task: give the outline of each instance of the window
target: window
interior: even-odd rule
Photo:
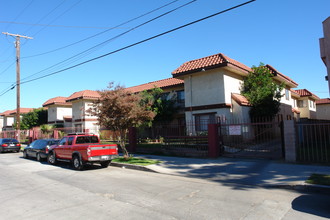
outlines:
[[[74,137],[69,137],[68,140],[68,145],[72,145]]]
[[[180,103],[184,103],[185,101],[185,97],[184,90],[180,90],[182,91],[177,91],[177,102]]]
[[[59,145],[65,145],[67,140],[67,138],[62,138],[59,143]]]
[[[96,136],[81,136],[77,137],[76,143],[78,144],[91,143],[98,143],[98,137]]]
[[[290,94],[288,89],[285,89],[285,98],[286,100],[290,100]]]
[[[167,98],[169,94],[169,92],[165,92],[167,93],[162,93],[161,96],[162,101],[163,100],[167,100]]]
[[[208,129],[208,124],[213,123],[215,123],[215,113],[210,113],[208,114],[203,114],[195,115],[195,123],[196,131],[207,131]]]
[[[308,100],[299,100],[298,103],[298,107],[300,108],[304,108],[308,107]]]

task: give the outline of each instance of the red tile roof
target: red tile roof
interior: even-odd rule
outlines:
[[[297,87],[298,85],[298,83],[297,83],[287,76],[283,74],[278,71],[273,67],[271,65],[267,64],[265,67],[269,69],[272,75],[273,74],[274,76],[278,76],[288,82],[291,83]]]
[[[299,92],[298,94],[295,90],[291,89],[290,88],[291,95],[295,96],[293,95],[300,97]]]
[[[66,102],[67,97],[59,97],[61,96],[53,98],[52,98],[48,100],[42,105],[43,107],[51,105],[67,105],[69,106],[73,104],[71,103]]]
[[[16,110],[16,109],[12,110],[8,110],[2,113],[0,113],[0,116],[6,116],[15,115],[17,111]],[[29,112],[33,111],[33,108],[20,108],[20,114],[25,114]]]
[[[316,103],[318,105],[326,104],[330,104],[330,98],[325,98],[323,99],[317,100]]]
[[[70,102],[78,99],[82,99],[95,100],[99,99],[101,97],[99,93],[100,92],[89,90],[85,90],[77,92],[74,93],[66,99],[66,102]]]
[[[300,95],[300,97],[311,97],[318,100],[319,98],[320,100],[320,98],[306,89],[299,89],[294,91]]]
[[[12,114],[13,110],[7,110],[7,111],[0,113],[0,116],[9,116],[11,112]]]
[[[232,96],[232,99],[236,101],[239,105],[246,106],[250,106],[249,101],[244,96],[240,94],[232,93],[231,98]]]
[[[33,108],[20,108],[20,114],[25,114],[30,112],[33,111]],[[17,113],[17,109],[13,110],[10,112],[10,115],[16,115]]]
[[[178,68],[172,72],[172,74],[175,78],[176,75],[182,75],[190,73],[197,72],[204,70],[212,69],[220,67],[231,66],[233,66],[247,72],[251,71],[251,68],[237,61],[232,59],[221,53],[217,54],[202,58],[186,62],[183,64]]]
[[[126,90],[132,93],[135,93],[140,92],[146,90],[150,90],[156,87],[161,88],[161,89],[168,88],[173,86],[182,85],[184,84],[184,81],[179,79],[172,78],[168,78],[166,79],[160,80],[136,86],[126,88]]]

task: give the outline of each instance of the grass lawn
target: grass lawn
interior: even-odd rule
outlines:
[[[306,180],[306,183],[313,184],[325,185],[330,186],[330,175],[320,174],[313,174],[308,178],[310,179]]]
[[[132,157],[126,160],[125,158],[121,157],[117,158],[112,160],[113,162],[124,163],[136,165],[146,166],[148,165],[157,164],[161,162],[161,161],[149,159],[139,158]]]

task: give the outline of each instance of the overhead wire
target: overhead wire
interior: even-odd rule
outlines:
[[[26,10],[30,7],[34,0],[32,0],[22,9],[24,10],[20,11],[20,13],[15,17],[13,21],[16,21]],[[5,29],[9,28],[11,24],[10,23],[6,25],[4,29]]]
[[[55,27],[64,28],[75,28],[80,29],[78,28],[85,29],[111,29],[114,27],[105,27],[89,26],[75,26],[63,25],[59,25],[43,24],[28,23],[22,22],[6,21],[0,21],[0,23],[4,23],[20,25],[37,26]],[[126,28],[121,28],[124,29],[128,29]]]
[[[69,70],[80,66],[88,63],[102,58],[110,55],[127,49],[149,41],[151,40],[159,37],[173,32],[192,25],[211,18],[216,16],[230,11],[246,5],[255,1],[257,0],[251,0],[241,4],[231,7],[213,14],[202,18],[191,22],[161,33],[145,39],[129,45],[113,51],[94,58],[85,61],[67,68],[51,73],[47,74],[43,76],[21,82],[20,84],[24,84],[38,80]],[[2,96],[11,90],[15,88],[15,84],[13,87],[0,94],[0,98]]]
[[[107,32],[125,25],[131,22],[141,18],[159,10],[172,4],[181,0],[175,0],[173,1],[172,1],[159,7],[152,10],[139,16],[133,18],[120,24],[115,26],[116,27],[108,28],[110,29],[98,33],[83,39],[73,43],[67,45],[56,49],[41,53],[33,55],[22,57],[23,58],[30,58],[39,56],[55,52],[69,47],[80,43],[98,36],[103,34]]]
[[[66,10],[59,15],[49,23],[49,25],[51,24],[61,17],[73,8],[79,4],[82,0],[79,0],[79,1],[72,5]],[[44,26],[44,27],[39,30],[39,31],[34,34],[31,35],[34,37],[46,28],[48,27],[46,26]]]
[[[237,5],[221,11],[213,14],[194,21],[186,24],[161,33],[148,38],[129,45],[113,51],[94,58],[88,60],[72,66],[70,67],[65,68],[61,70],[50,73],[43,76],[21,82],[21,84],[25,84],[31,82],[60,73],[80,66],[91,62],[99,59],[113,54],[119,52],[146,42],[159,37],[173,32],[189,26],[200,22],[216,16],[235,9],[256,1],[257,0],[251,0],[238,5]]]
[[[65,0],[64,0],[61,2],[56,6],[49,12],[45,14],[42,18],[37,21],[36,23],[40,23],[41,22],[47,17],[51,14],[58,8],[63,4],[64,4]],[[31,30],[32,27],[30,27],[23,32],[24,33],[26,33]]]
[[[128,33],[145,25],[162,17],[182,8],[193,3],[197,1],[198,0],[193,0],[189,2],[184,4],[164,13],[138,25],[120,34],[94,46],[75,55],[65,60],[55,64],[45,69],[26,77],[21,80],[24,80],[30,78],[40,73],[44,72],[60,65],[64,66],[74,62],[86,56],[94,51],[98,48],[118,38],[123,36]]]

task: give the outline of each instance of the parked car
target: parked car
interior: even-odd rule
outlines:
[[[37,161],[41,161],[42,159],[46,159],[48,155],[48,150],[51,145],[54,145],[58,143],[58,140],[56,139],[39,139],[34,141],[23,150],[23,157],[26,158],[32,157],[37,159]]]
[[[98,163],[104,168],[108,167],[112,159],[118,157],[118,149],[116,144],[101,144],[98,136],[90,134],[70,134],[62,138],[57,145],[50,146],[48,157],[48,163],[53,165],[57,163],[57,161],[62,161],[71,162],[74,169],[78,170],[82,170],[87,163],[89,164]]]
[[[5,152],[11,151],[14,152],[19,152],[21,147],[21,145],[18,140],[10,138],[0,138],[0,153]]]

